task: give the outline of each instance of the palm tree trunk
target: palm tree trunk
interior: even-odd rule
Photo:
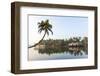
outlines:
[[[46,30],[41,40],[37,43],[33,45],[28,47],[29,48],[35,47],[36,46],[41,43],[44,38],[46,34]]]

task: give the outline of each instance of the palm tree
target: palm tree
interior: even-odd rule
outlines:
[[[52,29],[51,31],[52,27],[52,25],[50,24],[48,19],[44,21],[43,20],[40,22],[38,22],[38,30],[39,28],[38,32],[41,33],[43,30],[44,32],[44,34],[41,40],[37,43],[29,47],[30,48],[34,47],[42,42],[46,34],[47,34],[48,36],[50,31],[53,35]]]

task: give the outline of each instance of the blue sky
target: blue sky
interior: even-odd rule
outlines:
[[[80,36],[81,37],[88,36],[88,17],[84,17],[74,16],[50,16],[36,15],[30,15],[29,18],[29,37],[32,37],[28,39],[33,39],[34,38],[35,40],[35,37],[39,37],[35,35],[41,35],[42,37],[43,33],[41,34],[38,33],[38,27],[37,23],[42,21],[43,20],[49,19],[49,23],[53,25],[52,26],[53,35],[49,34],[51,35],[45,37],[45,39],[53,38],[54,39],[63,39],[67,38]]]

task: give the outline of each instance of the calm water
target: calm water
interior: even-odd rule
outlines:
[[[66,49],[64,48],[52,48],[54,49],[49,48],[41,49],[29,48],[29,55],[28,60],[50,60],[63,59],[77,59],[84,58],[88,58],[88,54],[87,49],[81,48],[77,48],[79,47],[75,48],[77,47],[71,47]]]

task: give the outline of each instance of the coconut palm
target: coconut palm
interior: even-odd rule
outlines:
[[[43,30],[44,32],[44,34],[41,40],[37,43],[29,47],[30,48],[34,47],[42,42],[46,34],[47,34],[48,36],[50,31],[52,35],[53,34],[52,30],[50,29],[52,29],[52,25],[50,24],[48,19],[44,21],[43,20],[40,22],[38,22],[38,30],[39,28],[38,32],[41,33]]]

